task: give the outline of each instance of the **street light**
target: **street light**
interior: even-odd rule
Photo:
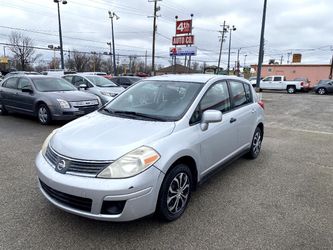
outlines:
[[[113,55],[113,66],[114,76],[117,76],[116,62],[115,57],[115,50],[114,33],[113,23],[113,19],[115,16],[117,21],[119,18],[120,17],[116,15],[115,12],[108,11],[109,15],[110,20],[111,18],[111,23],[112,39]]]
[[[247,54],[245,54],[244,57],[244,64],[243,66],[245,69],[246,65],[246,60]]]
[[[56,4],[57,2],[58,15],[59,31],[60,46],[61,62],[61,68],[64,69],[64,58],[63,49],[62,34],[61,25],[60,10],[60,6],[59,4],[60,2],[65,5],[66,3],[67,5],[67,1],[65,0],[53,0]]]
[[[230,60],[231,44],[231,35],[232,31],[235,31],[236,29],[234,25],[233,26],[229,28],[229,45],[228,58],[227,73],[229,76],[230,64]]]

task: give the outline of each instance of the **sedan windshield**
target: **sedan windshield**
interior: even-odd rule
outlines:
[[[44,78],[36,78],[32,79],[33,82],[37,90],[43,92],[47,92],[66,91],[72,91],[77,90],[75,87],[66,81],[60,78],[42,77]]]
[[[180,119],[188,109],[204,84],[199,83],[187,82],[165,81],[159,81],[149,80],[147,81],[141,81],[126,91],[107,105],[104,109],[108,114],[131,117],[141,119],[148,119],[166,121],[175,121]]]
[[[89,80],[95,85],[99,87],[116,87],[119,85],[117,85],[111,81],[103,77],[99,76],[87,76],[85,77]]]

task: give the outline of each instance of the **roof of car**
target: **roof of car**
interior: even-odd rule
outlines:
[[[146,78],[146,80],[158,80],[177,81],[192,82],[201,83],[205,83],[210,80],[215,79],[215,80],[232,79],[240,79],[239,77],[235,76],[220,75],[202,74],[166,74],[168,75],[154,76],[156,77]]]

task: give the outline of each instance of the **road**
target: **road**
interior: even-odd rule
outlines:
[[[1,169],[0,182],[0,249],[86,249],[90,248],[107,249],[270,249],[333,249],[333,163],[332,159],[333,139],[333,96],[319,96],[311,94],[302,94],[290,95],[283,93],[272,93],[264,92],[263,96],[267,118],[264,140],[261,155],[255,160],[240,159],[211,178],[195,192],[185,214],[177,221],[170,223],[163,223],[152,217],[128,223],[115,223],[95,221],[83,218],[63,212],[46,201],[38,189],[34,159],[47,135],[59,125],[41,126],[33,119],[16,115],[4,116],[0,117],[0,165]]]

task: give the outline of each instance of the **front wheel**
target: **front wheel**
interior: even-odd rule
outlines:
[[[263,135],[261,129],[258,127],[257,127],[254,133],[250,150],[246,156],[251,159],[256,159],[258,156],[260,152],[261,148],[262,141],[263,139]]]
[[[51,114],[48,107],[44,104],[40,104],[38,108],[37,115],[39,122],[43,125],[47,125],[51,123]]]
[[[0,105],[0,115],[7,115],[8,113],[7,109],[5,107],[1,102]]]
[[[164,220],[168,221],[172,221],[178,219],[184,212],[187,206],[191,196],[192,188],[192,175],[190,170],[188,166],[183,164],[178,164],[166,175],[161,187],[158,200],[157,207],[157,212],[159,217]]]
[[[296,88],[293,86],[288,86],[287,88],[287,92],[290,94],[294,94],[296,92]]]
[[[318,94],[321,95],[325,95],[326,93],[326,89],[324,88],[319,88],[317,91]]]

